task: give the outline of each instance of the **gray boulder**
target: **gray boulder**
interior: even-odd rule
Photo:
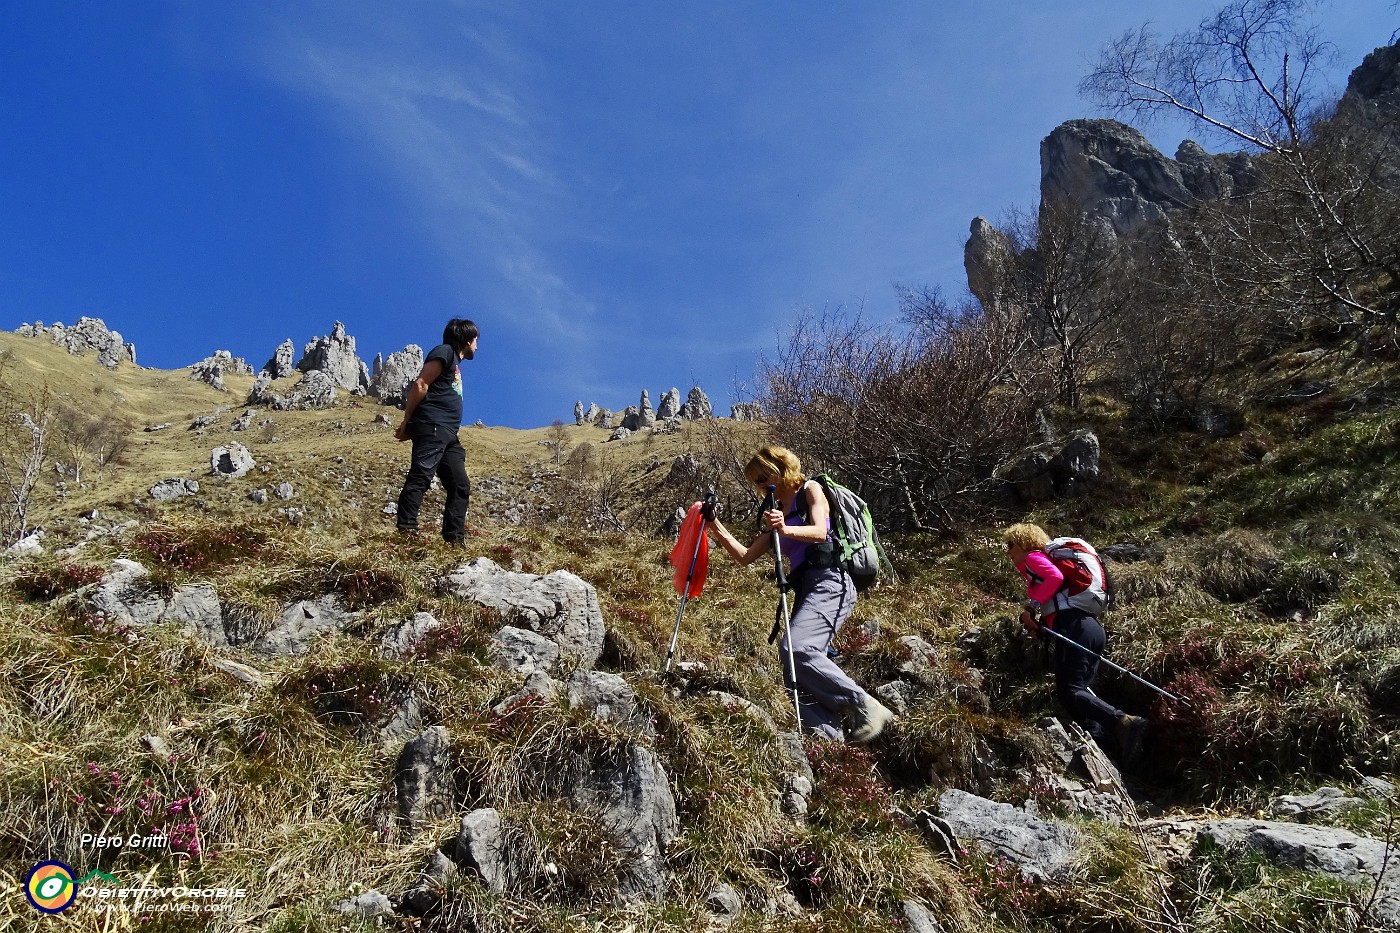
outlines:
[[[511,869],[512,862],[507,851],[507,835],[499,812],[493,808],[482,808],[471,812],[462,818],[455,855],[457,863],[474,871],[490,891],[499,894],[512,887],[515,873]]]
[[[631,862],[620,886],[620,893],[625,897],[658,898],[664,893],[666,877],[665,850],[679,836],[680,826],[666,771],[654,753],[645,747],[632,745],[619,750],[609,750],[581,763],[569,794],[570,803],[579,811],[598,814],[600,822],[613,836],[619,850],[630,858]]]
[[[199,485],[197,481],[179,478],[170,478],[159,482],[148,489],[148,494],[157,501],[167,501],[198,493]]]
[[[585,414],[581,400],[577,400],[573,412],[576,426],[582,426],[585,422]]]
[[[939,814],[959,841],[975,843],[1015,865],[1024,877],[1043,881],[1055,881],[1065,878],[1077,855],[1079,831],[1068,823],[1040,819],[1012,805],[994,802],[956,789],[944,791],[938,802]]]
[[[1075,432],[1060,452],[1050,463],[1050,469],[1062,485],[1078,482],[1089,483],[1097,479],[1100,473],[1100,443],[1096,435],[1091,431],[1086,429]]]
[[[705,909],[722,921],[731,922],[741,915],[743,908],[743,903],[738,893],[731,885],[722,883],[711,890],[704,900]]]
[[[448,732],[444,726],[433,726],[405,745],[399,756],[395,772],[395,782],[399,820],[410,831],[415,831],[427,822],[449,816],[453,810],[453,790],[450,778],[451,752]]]
[[[360,731],[361,737],[367,741],[372,735],[377,741],[381,749],[388,753],[402,742],[419,733],[423,727],[423,714],[422,703],[415,692],[405,691],[392,697],[376,722],[362,724]]]
[[[591,668],[601,654],[605,630],[595,588],[568,571],[555,571],[545,576],[504,570],[487,558],[477,558],[450,574],[446,582],[449,591],[463,598],[496,610],[512,624],[550,638],[567,654],[577,659],[583,669]]]
[[[1035,781],[1048,789],[1050,795],[1069,813],[1094,818],[1113,825],[1122,824],[1135,810],[1116,767],[1083,728],[1072,723],[1067,726],[1053,717],[1038,723],[1066,770],[1037,769]]]
[[[1360,798],[1351,796],[1336,787],[1324,786],[1307,795],[1283,795],[1273,801],[1271,807],[1272,812],[1277,816],[1298,817],[1333,817],[1344,810],[1364,805],[1365,801]]]
[[[493,636],[489,651],[496,668],[516,672],[527,676],[538,671],[545,672],[551,669],[560,657],[560,648],[555,642],[536,632],[511,626],[505,626]]]
[[[314,639],[325,634],[340,631],[360,617],[361,613],[344,610],[336,594],[329,594],[314,601],[298,601],[284,608],[275,626],[256,640],[251,649],[263,654],[298,655],[305,653]]]
[[[228,479],[232,479],[242,477],[257,465],[249,450],[241,444],[232,443],[227,445],[213,448],[210,458],[210,473]]]
[[[701,462],[692,453],[686,453],[676,457],[673,461],[667,475],[666,482],[684,484],[692,482],[700,476]]]
[[[1229,819],[1209,822],[1200,827],[1198,838],[1228,849],[1248,849],[1259,853],[1274,863],[1304,871],[1322,873],[1349,883],[1377,886],[1378,899],[1374,908],[1377,918],[1389,929],[1400,929],[1400,869],[1397,865],[1397,853],[1382,840],[1358,835],[1345,829],[1281,822]]]
[[[1021,498],[1028,503],[1038,503],[1054,497],[1065,497],[1083,494],[1097,482],[1101,473],[1099,439],[1088,429],[1075,432],[1063,446],[1053,445],[1034,450],[1002,465],[997,471],[1000,477],[1011,484]]]
[[[207,584],[193,584],[181,588],[172,595],[163,616],[166,620],[178,622],[198,637],[212,645],[222,647],[230,644],[222,605],[214,586]]]
[[[738,403],[731,406],[731,419],[735,421],[742,421],[746,422],[763,420],[764,414],[762,407],[754,403]]]
[[[377,891],[371,890],[357,895],[353,898],[335,904],[334,908],[339,914],[370,920],[395,917],[396,913],[392,901],[385,895]]]
[[[268,681],[267,675],[247,665],[224,658],[214,658],[209,661],[210,666],[228,675],[254,689],[259,689],[267,685]]]
[[[191,366],[191,380],[203,382],[220,391],[227,391],[223,381],[226,374],[241,375],[253,375],[252,367],[242,358],[234,357],[229,350],[218,350],[213,354]]]
[[[442,902],[448,887],[459,874],[456,864],[441,851],[435,851],[424,868],[416,885],[400,898],[401,910],[411,916],[424,916],[439,906]]]
[[[386,632],[381,640],[380,651],[381,657],[402,659],[412,657],[419,643],[431,632],[441,627],[441,623],[429,612],[416,612],[412,618]]]
[[[619,675],[600,671],[581,670],[574,672],[567,685],[567,695],[570,708],[589,710],[596,719],[612,722],[634,734],[649,740],[655,738],[655,729],[648,714],[639,704],[631,686]]]
[[[921,903],[913,900],[906,900],[902,902],[901,909],[904,916],[905,924],[903,928],[911,933],[946,933],[945,929]]]
[[[253,420],[259,412],[255,409],[249,408],[230,425],[230,432],[239,432],[246,431],[252,424]]]
[[[498,716],[508,715],[522,703],[529,701],[553,702],[558,695],[561,685],[548,676],[544,671],[535,671],[527,676],[521,690],[505,698],[491,709]]]
[[[154,592],[147,581],[150,572],[138,562],[119,557],[112,564],[89,598],[90,606],[109,620],[146,625],[160,620],[167,610],[167,601]]]
[[[41,529],[36,529],[5,549],[5,554],[10,557],[29,557],[41,555],[45,552],[41,542],[45,532]]]

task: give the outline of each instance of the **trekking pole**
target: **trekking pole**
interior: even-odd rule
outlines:
[[[684,611],[701,548],[705,539],[705,530],[709,520],[703,517],[687,573],[685,586],[680,599],[675,625],[666,656],[663,673],[668,674],[671,668],[677,644]],[[712,510],[716,499],[715,489],[711,486],[705,498],[705,506]]]
[[[1064,642],[1088,654],[1112,668],[1126,675],[1141,684],[1155,691],[1168,699],[1181,704],[1188,708],[1192,708],[1188,701],[1157,686],[1130,671],[1051,628],[1041,625],[1039,629],[1052,635]]]
[[[791,622],[787,597],[789,585],[783,566],[783,561],[779,532],[775,528],[772,532],[772,544],[775,561],[776,578],[780,594],[780,609],[783,634],[786,645],[786,659],[787,663],[784,677],[791,689],[797,728],[797,732],[801,734],[802,726],[794,657],[791,635]],[[777,508],[776,486],[770,485],[761,509],[762,513]]]

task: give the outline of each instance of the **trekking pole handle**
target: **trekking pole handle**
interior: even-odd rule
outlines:
[[[780,539],[780,535],[777,529],[771,530],[775,560],[775,568],[779,589],[785,592],[788,585],[786,574],[783,567]],[[769,485],[761,511],[766,512],[778,507],[776,497],[776,485]]]

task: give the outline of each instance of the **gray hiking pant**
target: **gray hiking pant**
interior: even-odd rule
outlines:
[[[790,630],[799,706],[804,730],[830,740],[843,741],[842,710],[848,705],[862,701],[866,693],[827,655],[827,649],[855,606],[855,589],[848,576],[838,567],[801,569],[795,576],[796,601],[791,617]],[[787,642],[785,638],[779,645],[780,663],[787,672]]]

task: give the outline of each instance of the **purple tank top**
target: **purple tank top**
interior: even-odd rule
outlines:
[[[780,536],[779,540],[783,556],[787,557],[791,568],[795,570],[805,561],[806,551],[812,542],[800,541],[788,537]],[[804,485],[795,498],[793,510],[785,516],[789,524],[798,525],[810,525],[810,519],[807,513],[806,485]],[[829,514],[827,520],[827,535],[829,540],[831,529],[831,519]]]

